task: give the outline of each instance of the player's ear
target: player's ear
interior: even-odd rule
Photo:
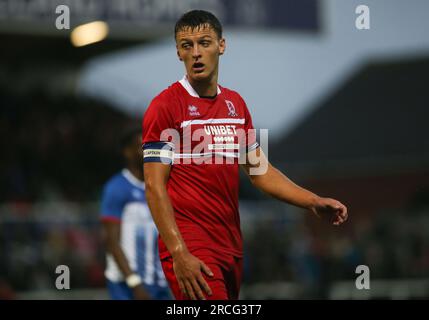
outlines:
[[[223,55],[223,54],[225,51],[226,47],[226,43],[225,38],[221,38],[219,41],[219,54],[222,55]]]
[[[178,46],[176,43],[176,49],[177,55],[180,61],[184,61],[183,60],[180,56],[179,49],[178,51]]]

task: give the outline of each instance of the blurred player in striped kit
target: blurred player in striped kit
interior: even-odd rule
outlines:
[[[101,220],[103,225],[104,237],[107,253],[107,264],[105,272],[110,298],[117,300],[142,299],[170,299],[170,293],[161,266],[158,254],[157,231],[146,202],[142,164],[141,135],[140,128],[133,128],[125,133],[121,140],[121,151],[127,165],[123,170],[112,177],[104,186],[101,204]]]

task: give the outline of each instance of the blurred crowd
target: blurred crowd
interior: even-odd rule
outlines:
[[[51,98],[39,92],[21,97],[9,95],[3,92],[0,96],[0,144],[2,148],[2,155],[0,159],[0,202],[14,201],[27,202],[46,200],[86,201],[94,199],[102,182],[120,166],[121,162],[117,148],[118,144],[118,132],[134,121],[121,113],[97,103],[76,98],[72,96]]]
[[[244,285],[287,282],[296,284],[300,288],[298,298],[328,298],[331,286],[338,281],[354,281],[356,266],[362,264],[370,266],[371,278],[384,280],[429,278],[429,208],[404,212],[399,211],[379,213],[372,218],[360,220],[347,229],[332,233],[332,226],[312,228],[320,222],[300,212],[279,211],[277,206],[270,202],[254,203],[244,202],[242,206],[242,222],[245,244]],[[98,203],[49,202],[23,207],[12,204],[0,206],[0,298],[14,298],[19,292],[55,289],[55,268],[59,265],[67,265],[71,270],[71,288],[104,288],[104,248],[101,241],[100,226],[98,222]]]
[[[104,249],[102,245],[97,216],[97,205],[60,202],[51,202],[22,206],[18,206],[12,203],[0,207],[0,298],[14,298],[18,292],[45,290],[55,290],[55,281],[58,276],[55,272],[58,265],[65,265],[69,267],[71,288],[103,287],[104,283]]]
[[[323,225],[314,217],[309,216],[304,219],[296,219],[287,214],[277,214],[275,218],[270,215],[256,219],[252,224],[253,228],[247,232],[245,244],[247,252],[246,283],[269,282],[287,282],[296,283],[302,288],[302,298],[328,298],[331,285],[337,281],[355,281],[357,265],[366,265],[370,268],[371,279],[390,280],[429,279],[429,206],[375,212],[373,215],[362,218],[356,211],[353,223],[345,227],[345,230],[335,230],[333,226]],[[264,214],[270,211],[268,205]]]

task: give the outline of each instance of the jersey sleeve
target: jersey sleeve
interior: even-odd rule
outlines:
[[[247,106],[247,105],[241,96],[240,98],[242,101],[244,108],[244,113],[245,121],[244,125],[245,135],[245,139],[246,140],[241,143],[241,148],[240,152],[242,153],[246,153],[256,149],[260,146],[257,140],[256,129],[254,128],[252,118]]]
[[[124,208],[124,202],[122,198],[120,190],[111,184],[107,184],[103,191],[101,202],[101,221],[109,221],[120,222],[122,218],[123,206]]]
[[[142,134],[143,158],[144,162],[159,162],[172,165],[174,156],[174,133],[175,129],[174,118],[166,104],[163,100],[157,97],[152,102],[144,114],[142,125]]]

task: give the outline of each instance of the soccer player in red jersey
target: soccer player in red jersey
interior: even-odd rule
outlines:
[[[178,58],[185,63],[186,74],[183,79],[173,84],[153,99],[144,116],[143,129],[144,166],[147,201],[160,234],[159,249],[163,270],[176,299],[238,299],[242,270],[242,242],[238,204],[239,170],[240,165],[248,175],[253,185],[268,194],[284,202],[307,209],[319,216],[329,216],[335,226],[347,220],[347,208],[337,200],[321,197],[295,184],[270,164],[256,140],[251,117],[245,102],[237,92],[218,85],[218,71],[219,57],[225,52],[226,44],[222,34],[222,26],[214,15],[206,11],[194,10],[183,15],[175,25],[175,35]]]

